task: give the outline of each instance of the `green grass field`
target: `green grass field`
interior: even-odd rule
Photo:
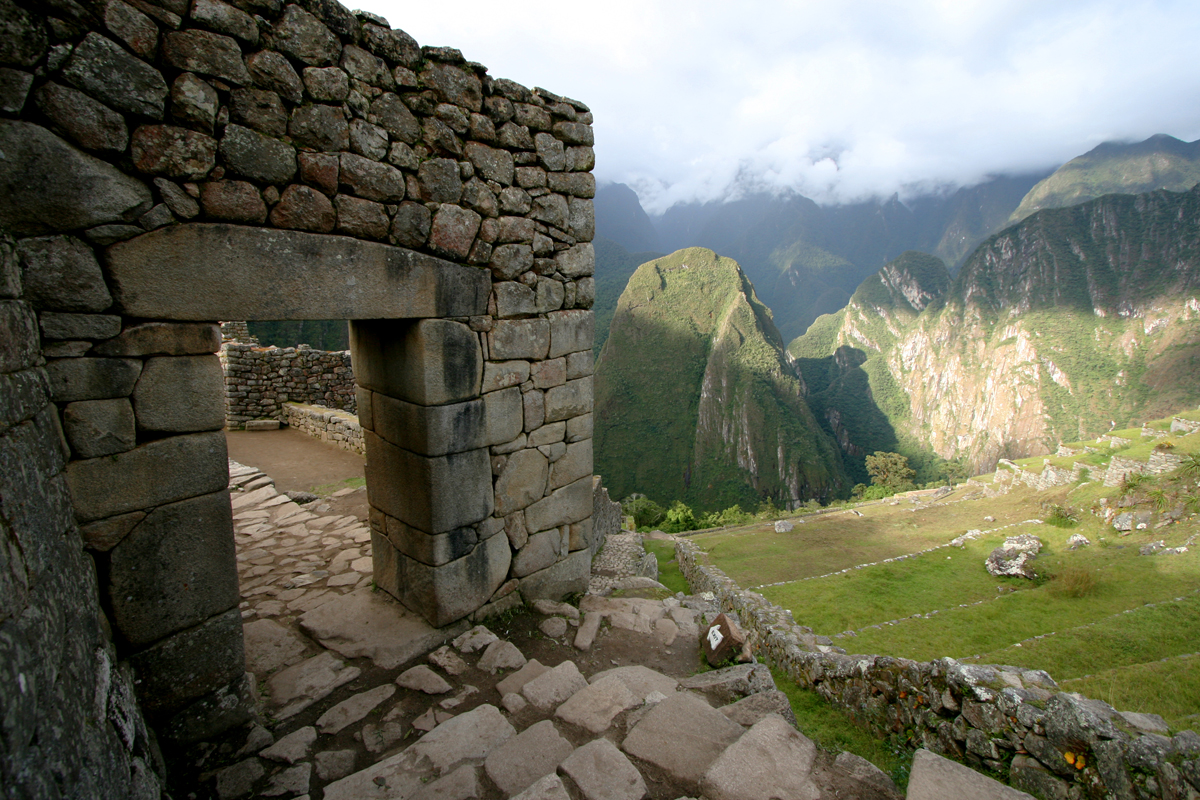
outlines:
[[[794,618],[852,653],[879,653],[927,661],[944,655],[980,663],[1007,664],[1047,670],[1063,688],[1110,702],[1119,709],[1160,713],[1175,729],[1200,725],[1200,549],[1200,516],[1196,516],[1199,474],[1145,479],[1137,488],[1103,487],[1098,481],[1037,492],[1024,487],[997,498],[962,499],[970,491],[962,488],[938,502],[887,501],[858,507],[861,517],[849,511],[805,515],[790,533],[777,534],[769,522],[701,533],[692,537],[707,559],[740,584],[793,611]],[[1008,536],[1032,532],[1043,541],[1035,580],[991,577],[983,565],[988,554]],[[1183,519],[1173,524],[1121,534],[1100,518],[1101,500],[1116,506],[1124,496],[1137,511],[1185,508]],[[1114,433],[1133,440],[1131,445],[1051,461],[1062,467],[1081,459],[1099,476],[1112,454],[1145,459],[1157,443],[1141,437],[1139,428]],[[1028,520],[1047,518],[1053,505],[1069,506],[1079,523],[1064,529]],[[1169,547],[1190,546],[1180,555],[1139,556],[1139,546],[1161,540]],[[1176,454],[1200,452],[1200,434],[1169,436]],[[971,528],[987,532],[962,546],[940,547]],[[1067,539],[1077,532],[1089,538],[1091,546],[1070,550]],[[1016,462],[1039,471],[1042,458]],[[1150,424],[1162,431],[1163,420]]]

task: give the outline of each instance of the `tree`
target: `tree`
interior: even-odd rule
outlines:
[[[666,512],[665,521],[662,526],[663,532],[676,533],[695,530],[699,527],[692,510],[685,504],[677,499]]]
[[[882,486],[895,492],[904,491],[914,488],[913,480],[916,471],[909,467],[907,458],[897,453],[877,451],[872,455],[865,456],[866,468],[874,485]]]
[[[941,467],[941,471],[948,485],[953,488],[956,483],[960,483],[966,480],[970,474],[965,464],[960,461],[945,461]]]

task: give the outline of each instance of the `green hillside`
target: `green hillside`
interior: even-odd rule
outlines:
[[[610,324],[619,298],[631,276],[640,264],[661,257],[660,253],[646,252],[631,253],[616,241],[598,234],[593,242],[596,255],[595,283],[596,293],[593,309],[595,316],[595,335],[593,353],[598,356],[608,336]]]
[[[1137,143],[1104,142],[1087,153],[1069,161],[1030,190],[1010,217],[1010,223],[1019,222],[1041,209],[1070,206],[1113,193],[1138,194],[1160,189],[1187,191],[1200,181],[1200,141],[1187,143],[1167,135],[1159,134]]]
[[[847,490],[838,449],[821,429],[803,398],[803,388],[788,361],[770,315],[736,262],[704,249],[692,248],[641,265],[631,277],[614,313],[609,336],[597,362],[595,381],[596,468],[616,498],[639,491],[664,504],[679,499],[700,510],[713,510],[737,504],[752,508],[767,498],[784,507],[812,498],[827,498]]]

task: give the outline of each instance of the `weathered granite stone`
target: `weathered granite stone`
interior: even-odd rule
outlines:
[[[131,398],[140,430],[173,433],[180,433],[221,429],[225,424],[223,399],[224,379],[219,359],[214,355],[192,356],[158,356],[147,359]]]
[[[129,396],[143,367],[140,361],[125,359],[84,358],[57,359],[48,363],[46,369],[49,380],[52,399],[58,402],[105,399]]]
[[[123,116],[85,94],[53,82],[48,82],[39,88],[35,95],[35,100],[42,113],[79,145],[87,149],[123,152],[128,144],[129,134]]]
[[[650,762],[676,779],[691,785],[697,785],[716,759],[743,734],[743,729],[694,695],[679,693],[659,702],[641,719],[622,743],[621,749],[632,756]]]
[[[217,141],[210,136],[180,127],[163,125],[143,125],[134,131],[131,141],[131,154],[134,165],[140,172],[189,179],[199,179],[208,174],[215,166]]]
[[[575,748],[557,732],[552,721],[544,720],[531,726],[515,736],[509,738],[490,752],[484,764],[488,776],[508,797],[521,792],[543,776],[553,774],[557,767]]]
[[[387,517],[386,534],[389,541],[399,552],[424,564],[432,566],[441,566],[471,553],[479,540],[476,529],[472,527],[463,527],[437,534],[430,534],[406,524],[394,518]]]
[[[338,67],[306,67],[303,71],[303,79],[305,87],[313,100],[320,102],[327,102],[340,103],[346,100],[349,94],[349,78],[345,71]]]
[[[218,797],[222,800],[235,800],[249,795],[254,784],[266,773],[262,765],[256,758],[250,758],[219,770],[216,776],[216,788]]]
[[[434,214],[429,237],[429,247],[437,254],[460,261],[467,258],[480,226],[481,218],[476,212],[454,205],[442,204]]]
[[[201,202],[206,217],[218,220],[262,224],[267,220],[268,212],[267,207],[257,187],[247,181],[222,180],[205,182],[201,187]]]
[[[299,104],[302,100],[304,87],[299,76],[285,57],[277,52],[267,50],[250,55],[246,60],[247,69],[254,83],[262,88],[277,92],[285,99],[293,104]]]
[[[280,719],[285,719],[299,712],[327,696],[336,688],[355,679],[361,672],[359,668],[346,665],[329,652],[324,652],[276,672],[267,681],[267,691],[272,704],[278,709],[274,715]]]
[[[257,675],[265,676],[287,666],[297,663],[303,659],[307,646],[302,638],[272,619],[259,619],[246,623],[243,627],[246,667],[248,671]]]
[[[208,83],[191,73],[182,73],[174,82],[171,89],[171,115],[178,122],[198,127],[207,132],[212,133],[219,107],[219,100],[216,90]]]
[[[354,154],[344,153],[340,157],[340,168],[339,183],[350,191],[364,198],[381,202],[389,202],[402,200],[405,193],[405,181],[402,173],[395,167]]]
[[[271,211],[270,218],[272,225],[281,228],[310,231],[320,233],[332,231],[336,224],[337,214],[327,196],[308,186],[293,183],[285,189],[278,203]]]
[[[525,666],[527,660],[517,647],[508,641],[496,641],[488,645],[478,663],[477,668],[493,675],[502,670],[518,670]]]
[[[388,683],[367,691],[358,693],[332,707],[318,718],[314,724],[321,734],[336,734],[351,724],[360,720],[395,693],[396,687]]]
[[[494,148],[475,142],[469,142],[465,148],[465,155],[482,177],[499,183],[503,186],[509,186],[513,183],[514,175],[514,164],[512,156],[508,151]]]
[[[496,748],[516,734],[514,729],[495,706],[484,704],[466,713],[454,717],[438,726],[409,748],[412,756],[428,758],[438,772],[444,773],[461,762],[483,760]]]
[[[319,19],[295,4],[286,7],[283,17],[275,25],[272,32],[271,43],[274,48],[295,59],[312,66],[326,66],[337,63],[341,50],[341,45],[337,38]]]
[[[481,391],[485,393],[504,388],[519,386],[529,379],[530,369],[529,362],[524,360],[503,361],[489,361],[484,364],[484,371]]]
[[[383,239],[387,237],[390,223],[385,208],[382,204],[346,195],[338,195],[333,199],[337,214],[337,229],[348,234],[364,238]]]
[[[551,422],[570,418],[591,412],[593,404],[592,385],[592,379],[590,376],[566,382],[564,385],[551,388],[546,393],[545,407],[546,421]]]
[[[1057,777],[1049,770],[1035,759],[1026,756],[1018,755],[1013,758],[1010,768],[1010,783],[1012,788],[1048,800],[1068,800],[1070,795],[1068,782]]]
[[[197,625],[174,634],[131,656],[129,661],[139,675],[139,698],[149,714],[159,715],[181,708],[190,700],[194,700],[225,686],[244,674],[244,657],[240,614],[236,606]]]
[[[594,247],[590,242],[576,245],[566,250],[560,251],[555,258],[557,269],[565,276],[573,279],[593,275],[595,267],[595,258]]]
[[[272,775],[266,788],[262,790],[261,794],[266,797],[307,795],[310,784],[312,767],[312,763],[302,763],[283,770]]]
[[[354,765],[357,754],[355,750],[336,750],[334,751],[323,751],[316,754],[314,760],[315,769],[319,778],[324,781],[332,781],[343,777],[354,771]],[[365,731],[368,726],[363,726]]]
[[[422,84],[432,89],[441,101],[462,107],[470,111],[481,112],[483,103],[482,92],[482,85],[478,77],[458,67],[443,63],[431,62],[421,73],[420,77]]]
[[[640,704],[642,699],[635,696],[618,676],[608,676],[578,691],[557,708],[555,716],[565,722],[582,728],[593,734],[599,734],[608,729],[617,715]]]
[[[232,120],[267,136],[278,138],[286,135],[289,116],[278,93],[258,88],[241,88],[231,92],[230,116]]]
[[[428,667],[424,665],[417,665],[400,674],[395,681],[400,687],[433,695],[448,693],[452,690],[452,686]]]
[[[43,340],[99,339],[111,338],[120,332],[121,318],[113,315],[68,313],[45,311],[39,315],[39,324]]]
[[[593,464],[593,453],[591,439],[567,445],[565,454],[551,465],[547,487],[556,489],[576,481],[592,474]]]
[[[541,499],[544,494],[548,472],[548,466],[545,457],[535,449],[519,450],[510,456],[496,483],[495,492],[495,512],[499,515],[506,515],[524,508]]]
[[[71,462],[66,470],[76,517],[83,523],[223,490],[228,482],[227,453],[223,433],[211,432],[171,437],[148,442],[130,451],[106,457]]]
[[[351,323],[351,340],[355,358],[356,379],[359,385],[385,395],[422,405],[432,406],[472,399],[478,396],[483,362],[477,335],[466,325],[448,320],[356,321]],[[475,276],[486,277],[480,270],[472,270]]]
[[[569,213],[568,232],[579,242],[590,242],[594,239],[595,231],[595,217],[593,200],[573,197],[568,202]]]
[[[157,178],[153,181],[164,202],[175,215],[184,219],[191,219],[199,214],[200,208],[196,200],[189,195],[174,182],[165,178]]]
[[[166,61],[178,69],[215,77],[237,85],[250,83],[251,78],[243,62],[240,48],[235,40],[224,35],[196,29],[169,32],[166,36],[163,47],[163,54]]]
[[[111,298],[92,248],[77,238],[66,236],[53,236],[20,240],[15,251],[22,268],[21,281],[25,291],[25,296],[36,308],[78,312],[102,311],[111,305]]]
[[[580,747],[561,763],[560,768],[565,775],[570,777],[586,800],[640,800],[647,795],[647,787],[639,771],[617,747],[606,739],[600,738]]]
[[[512,359],[530,359],[537,360],[545,358],[550,344],[550,324],[545,320],[537,319],[527,320],[505,320],[497,321],[488,335],[490,357],[497,360]]]
[[[63,71],[63,77],[72,85],[106,104],[119,110],[158,119],[162,119],[165,99],[169,92],[167,85],[160,72],[145,62],[131,55],[117,44],[95,32],[90,32],[74,50]]]
[[[15,235],[27,235],[91,227],[119,221],[150,201],[151,195],[145,185],[104,162],[82,153],[41,126],[19,121],[0,120],[0,150],[7,156],[0,163],[0,225]]]
[[[582,676],[574,662],[567,660],[559,665],[540,674],[525,683],[520,690],[521,694],[532,704],[543,711],[549,711],[556,708],[573,695],[587,686],[587,681]]]
[[[370,85],[383,88],[392,88],[393,80],[390,72],[386,64],[382,59],[355,45],[348,45],[343,48],[340,65],[351,77]]]
[[[532,268],[534,261],[532,249],[526,244],[503,244],[494,248],[490,261],[489,266],[498,278],[506,280],[514,278]]]
[[[925,749],[920,749],[915,754],[907,792],[908,800],[939,800],[950,797],[967,797],[985,800],[1032,800],[1032,796],[1007,786],[967,767],[937,755]]]
[[[94,351],[96,355],[111,356],[194,355],[213,353],[220,348],[220,329],[216,324],[203,323],[148,322],[127,327],[119,336],[97,345]]]
[[[467,654],[483,650],[492,644],[500,640],[498,636],[483,625],[477,625],[454,639],[451,644],[461,652]]]
[[[815,745],[778,716],[769,715],[750,729],[720,755],[707,770],[701,782],[703,793],[714,800],[817,800],[821,795],[810,774],[816,753]]]
[[[63,409],[63,427],[68,441],[76,458],[94,458],[131,450],[136,444],[136,431],[134,415],[128,399],[115,399],[72,402]]]
[[[752,694],[718,709],[730,719],[746,727],[751,727],[770,714],[777,714],[794,727],[797,725],[794,714],[786,695],[777,689]]]
[[[362,29],[364,43],[367,49],[393,62],[409,67],[416,66],[421,59],[420,48],[414,39],[403,31],[375,25],[365,24]]]
[[[260,182],[281,185],[290,181],[296,172],[296,159],[294,149],[285,143],[238,125],[231,124],[226,126],[224,135],[220,142],[219,151],[227,167],[236,173]]]
[[[307,758],[318,736],[316,728],[312,726],[304,726],[281,738],[277,742],[258,753],[263,758],[289,764],[293,764]]]
[[[550,774],[541,778],[519,794],[513,796],[510,800],[570,800],[571,796],[567,791],[561,779],[557,774]]]
[[[314,104],[298,107],[292,113],[288,130],[295,144],[301,147],[310,147],[317,150],[329,152],[343,151],[349,149],[349,129],[341,108],[329,105]]]
[[[506,579],[511,561],[511,551],[506,537],[494,536],[482,542],[468,555],[440,566],[425,565],[398,552],[384,538],[373,532],[372,539],[376,583],[422,615],[432,625],[440,627],[463,618],[486,603]]]
[[[218,32],[234,36],[252,45],[257,43],[259,38],[258,27],[250,15],[232,6],[218,0],[194,0],[191,10],[192,19]]]
[[[569,538],[565,538],[558,527],[547,531],[531,534],[526,544],[513,558],[512,573],[514,577],[521,578],[549,567],[566,556],[569,550]]]
[[[18,114],[23,109],[34,78],[33,74],[23,71],[5,67],[0,69],[0,110],[12,114]]]
[[[380,161],[387,156],[389,148],[388,136],[385,130],[381,127],[360,119],[353,119],[349,125],[349,133],[350,147],[355,153],[374,161]]]
[[[45,53],[47,46],[47,38],[44,24],[31,12],[11,2],[5,2],[0,10],[0,63],[12,64],[29,67],[35,66]]]
[[[420,247],[424,245],[428,238],[432,225],[432,213],[423,204],[407,201],[401,204],[393,220],[390,234],[394,243],[408,247]]]

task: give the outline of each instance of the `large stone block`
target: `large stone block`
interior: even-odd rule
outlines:
[[[157,507],[129,532],[111,551],[107,591],[114,622],[124,638],[134,645],[148,644],[177,631],[194,626],[215,615],[237,606],[239,600],[237,568],[228,490]]]
[[[490,358],[495,360],[522,359],[540,360],[545,358],[550,345],[550,323],[543,319],[527,319],[523,320],[500,320],[494,323],[493,329],[489,334],[489,350]]]
[[[485,403],[482,399],[437,406],[416,405],[374,391],[372,403],[371,416],[375,432],[390,443],[424,456],[437,456],[477,449],[491,444],[487,436],[487,420]]]
[[[474,549],[480,539],[474,527],[465,527],[438,534],[429,534],[388,516],[386,519],[387,537],[394,547],[406,556],[425,564],[433,566],[440,566],[467,555]]]
[[[545,403],[545,422],[553,422],[591,413],[593,408],[593,393],[592,376],[571,380],[561,386],[553,387],[546,392]]]
[[[512,575],[516,578],[521,578],[549,567],[568,555],[569,549],[569,536],[565,537],[559,528],[532,534],[524,546],[515,554],[512,566]]]
[[[57,546],[71,525],[70,497],[61,474],[66,454],[60,449],[55,409],[45,406],[29,420],[0,433],[0,517],[9,525],[19,547],[20,556],[24,563],[21,572],[27,572],[30,579],[36,582],[54,561],[62,555]]]
[[[113,166],[83,153],[42,127],[21,121],[0,120],[0,151],[6,155],[0,162],[0,226],[17,235],[31,235],[84,228],[123,221],[151,201],[150,191],[143,183],[122,173]]]
[[[134,359],[94,358],[55,359],[47,365],[46,370],[50,383],[52,398],[58,402],[104,399],[130,396],[142,370],[142,362]]]
[[[1033,800],[1032,796],[1007,786],[970,768],[921,748],[915,753],[907,794],[909,800],[940,800],[951,797],[976,798],[983,800]]]
[[[153,717],[161,717],[189,705],[191,701],[218,690],[244,675],[245,665],[241,613],[235,607],[196,626],[179,632],[130,657],[130,662],[138,674],[139,698],[144,709]]]
[[[109,247],[106,260],[114,283],[118,306],[126,315],[186,321],[288,319],[385,319],[485,315],[492,282],[487,272],[396,247],[340,236],[220,224],[189,223],[169,226]],[[0,122],[0,148],[4,141]]]
[[[551,339],[549,357],[553,358],[575,352],[590,351],[593,345],[594,335],[594,312],[582,310],[565,310],[547,314],[550,322]]]
[[[163,115],[164,101],[170,91],[161,73],[148,64],[130,54],[117,44],[92,31],[73,52],[63,71],[64,79],[93,97],[118,110],[160,119]]]
[[[396,550],[385,537],[373,532],[372,537],[375,583],[413,610],[421,614],[432,626],[441,627],[464,617],[485,604],[507,578],[511,557],[507,536],[494,536],[476,546],[470,554],[440,566],[429,566],[408,557]]]
[[[121,327],[121,318],[115,315],[70,313],[46,311],[38,316],[43,339],[51,340],[107,339],[117,335]]]
[[[591,575],[592,553],[587,550],[580,550],[572,553],[566,558],[547,568],[521,579],[519,591],[527,604],[539,599],[561,600],[569,595],[586,592]]]
[[[371,432],[364,432],[366,447],[366,476],[370,503],[388,515],[429,533],[442,533],[479,522],[491,514],[493,509],[490,460],[486,448],[431,458],[418,455],[393,445]]]
[[[295,150],[289,145],[276,139],[265,136],[253,130],[237,125],[231,124],[226,126],[224,135],[219,143],[219,152],[228,167],[238,174],[262,182],[281,185],[286,183],[295,175],[297,167]]]
[[[74,461],[67,466],[67,479],[76,516],[80,522],[87,522],[219,491],[228,484],[227,450],[224,435],[218,431],[165,438],[149,442],[130,451],[106,457]]]
[[[127,327],[117,336],[96,346],[92,351],[95,355],[108,356],[144,356],[165,355],[169,356],[196,355],[215,353],[220,348],[221,338],[219,325],[211,323],[148,322]]]
[[[0,301],[0,373],[14,372],[35,366],[41,358],[37,319],[28,303],[16,300]]]
[[[530,378],[530,363],[522,359],[502,362],[491,361],[485,362],[483,380],[481,389],[485,394],[509,387],[518,387]]]
[[[590,516],[592,512],[592,497],[591,476],[580,479],[564,487],[557,489],[548,496],[526,508],[526,528],[531,533],[580,521]]]
[[[131,396],[139,430],[146,431],[180,433],[221,429],[225,423],[224,394],[224,378],[219,358],[214,355],[196,356],[161,356],[148,358]]]
[[[63,409],[63,423],[64,431],[73,453],[79,458],[95,458],[131,450],[136,444],[136,426],[132,407],[128,398],[72,402]]]
[[[37,308],[68,312],[100,312],[112,305],[112,299],[91,246],[79,239],[69,236],[49,236],[22,240],[17,247],[17,255],[22,268],[22,281],[27,299]]]
[[[438,405],[473,399],[479,396],[483,359],[477,335],[464,324],[446,320],[372,320],[352,320],[350,330],[356,381],[360,385],[388,396],[423,405]]]
[[[506,443],[511,441],[521,434],[523,426],[523,406],[521,393],[517,387],[488,393],[484,395],[486,426],[486,445],[493,445]]]
[[[495,505],[497,515],[504,516],[527,507],[544,496],[548,471],[547,460],[537,449],[524,449],[511,454],[497,480],[495,488]]]
[[[567,445],[566,453],[551,465],[549,479],[549,487],[556,489],[576,481],[592,474],[593,466],[593,450],[591,438],[582,441]]]

